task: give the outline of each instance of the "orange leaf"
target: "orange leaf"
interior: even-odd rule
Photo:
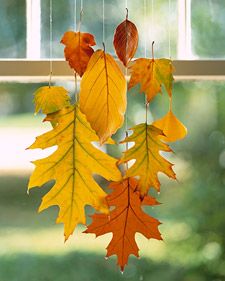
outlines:
[[[161,93],[161,87],[163,83],[167,92],[170,97],[172,94],[172,86],[173,78],[172,73],[174,69],[173,68],[171,60],[167,59],[151,59],[141,58],[136,60],[131,67],[131,76],[128,87],[129,89],[140,83],[141,87],[140,93],[144,92],[147,97],[147,101],[149,102],[159,93]]]
[[[163,140],[167,142],[174,142],[185,137],[187,134],[187,129],[177,118],[173,113],[172,111],[169,111],[164,117],[155,121],[154,121],[152,125],[162,130],[165,135],[160,137]]]
[[[123,63],[125,67],[126,67],[128,63],[133,57],[137,49],[138,43],[138,32],[136,27],[134,23],[133,23],[127,19],[126,20],[119,24],[116,29],[115,31],[113,45],[114,43],[115,50],[118,57]]]
[[[113,236],[111,241],[107,247],[107,253],[106,257],[116,254],[118,258],[118,264],[121,268],[122,272],[127,263],[129,255],[134,254],[137,258],[139,250],[135,240],[135,235],[137,231],[149,239],[152,238],[162,240],[158,227],[160,222],[156,219],[143,212],[141,206],[146,205],[151,205],[149,206],[160,204],[153,198],[147,195],[142,202],[139,195],[139,194],[136,190],[137,184],[137,180],[133,178],[129,178],[120,182],[112,183],[108,186],[114,191],[106,198],[110,207],[115,206],[115,208],[111,211],[109,216],[102,214],[96,214],[92,215],[93,221],[88,227],[85,233],[95,233],[98,237],[112,231]]]
[[[160,183],[158,177],[158,173],[161,172],[171,178],[176,179],[176,176],[172,168],[172,164],[161,155],[160,156],[160,151],[171,152],[170,147],[165,143],[161,141],[161,137],[163,136],[163,132],[159,129],[151,125],[147,125],[146,123],[142,123],[132,128],[133,132],[131,136],[125,138],[122,142],[123,143],[135,142],[134,146],[125,151],[119,163],[125,163],[131,160],[136,160],[134,164],[126,171],[126,178],[138,176],[139,177],[138,188],[140,191],[142,197],[147,193],[150,187],[154,187],[158,192],[160,189]]]
[[[84,73],[87,67],[90,58],[94,52],[94,50],[90,47],[96,45],[95,40],[93,35],[89,33],[85,33],[69,31],[64,34],[62,40],[61,38],[61,43],[62,43],[66,46],[64,50],[65,57],[66,59],[69,63],[70,67],[74,69],[79,75],[81,78]]]

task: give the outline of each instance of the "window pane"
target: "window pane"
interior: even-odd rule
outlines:
[[[25,0],[2,0],[0,3],[0,17],[1,21],[0,28],[0,58],[26,58],[26,5]]]
[[[151,0],[146,0],[146,21],[144,17],[144,1],[134,0],[128,1],[129,19],[137,25],[140,37],[138,50],[135,56],[144,56],[144,45],[145,39],[147,44],[147,56],[151,56],[151,42],[155,40],[155,56],[159,57],[169,56],[169,23],[170,21],[171,37],[171,54],[174,59],[177,52],[176,48],[177,32],[177,0],[171,0],[171,13],[168,12],[169,6],[167,0],[154,1],[153,12],[153,18],[151,17],[152,11]],[[74,30],[74,12],[75,8],[74,6],[75,0],[69,0],[61,1],[53,0],[53,57],[58,58],[63,58],[64,52],[63,53],[64,46],[59,43],[65,31],[70,30]],[[95,48],[102,48],[103,34],[103,13],[102,0],[85,0],[83,3],[83,13],[81,31],[93,33],[95,37],[97,45]],[[115,55],[113,44],[113,37],[116,26],[125,19],[126,14],[125,5],[125,1],[115,0],[105,0],[105,22],[104,26],[105,30],[105,40],[106,51]],[[41,3],[42,14],[41,18],[42,24],[41,28],[42,36],[42,40],[41,57],[49,57],[49,1],[42,0]],[[79,21],[80,5],[80,1],[77,1],[77,22]]]
[[[193,52],[197,57],[202,58],[213,58],[211,59],[220,58],[225,58],[225,0],[202,0],[200,1],[192,1],[191,11],[192,15],[192,38]]]

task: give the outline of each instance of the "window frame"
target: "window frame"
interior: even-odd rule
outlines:
[[[27,41],[26,59],[0,59],[0,81],[37,80],[48,81],[49,71],[50,59],[40,59],[41,47],[41,0],[26,0],[27,35]],[[196,60],[192,54],[191,49],[191,0],[178,0],[178,59],[173,60],[175,71],[174,75],[176,80],[225,80],[225,60]],[[70,68],[64,59],[52,59],[53,80],[60,79],[74,79],[74,73]],[[125,70],[118,59],[116,59],[122,70]]]

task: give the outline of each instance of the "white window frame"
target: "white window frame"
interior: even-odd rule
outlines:
[[[0,81],[16,81],[21,80],[44,81],[48,81],[49,71],[49,59],[44,60],[40,59],[41,41],[41,0],[26,0],[27,33],[27,55],[26,59],[17,59],[13,60],[9,59],[4,59],[0,60]],[[197,80],[201,79],[210,80],[225,80],[225,60],[200,60],[194,59],[191,48],[191,0],[178,0],[178,59],[173,61],[175,68],[175,80]],[[74,72],[68,67],[68,63],[63,59],[52,59],[53,75],[53,80],[64,79],[74,79]],[[123,68],[119,61],[118,62],[122,68]]]

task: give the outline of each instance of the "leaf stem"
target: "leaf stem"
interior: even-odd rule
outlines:
[[[127,7],[126,10],[126,20],[128,20],[128,12],[129,12]]]
[[[105,44],[106,43],[102,42],[104,54],[106,49],[105,47]]]
[[[154,61],[154,40],[152,43],[152,58]]]

